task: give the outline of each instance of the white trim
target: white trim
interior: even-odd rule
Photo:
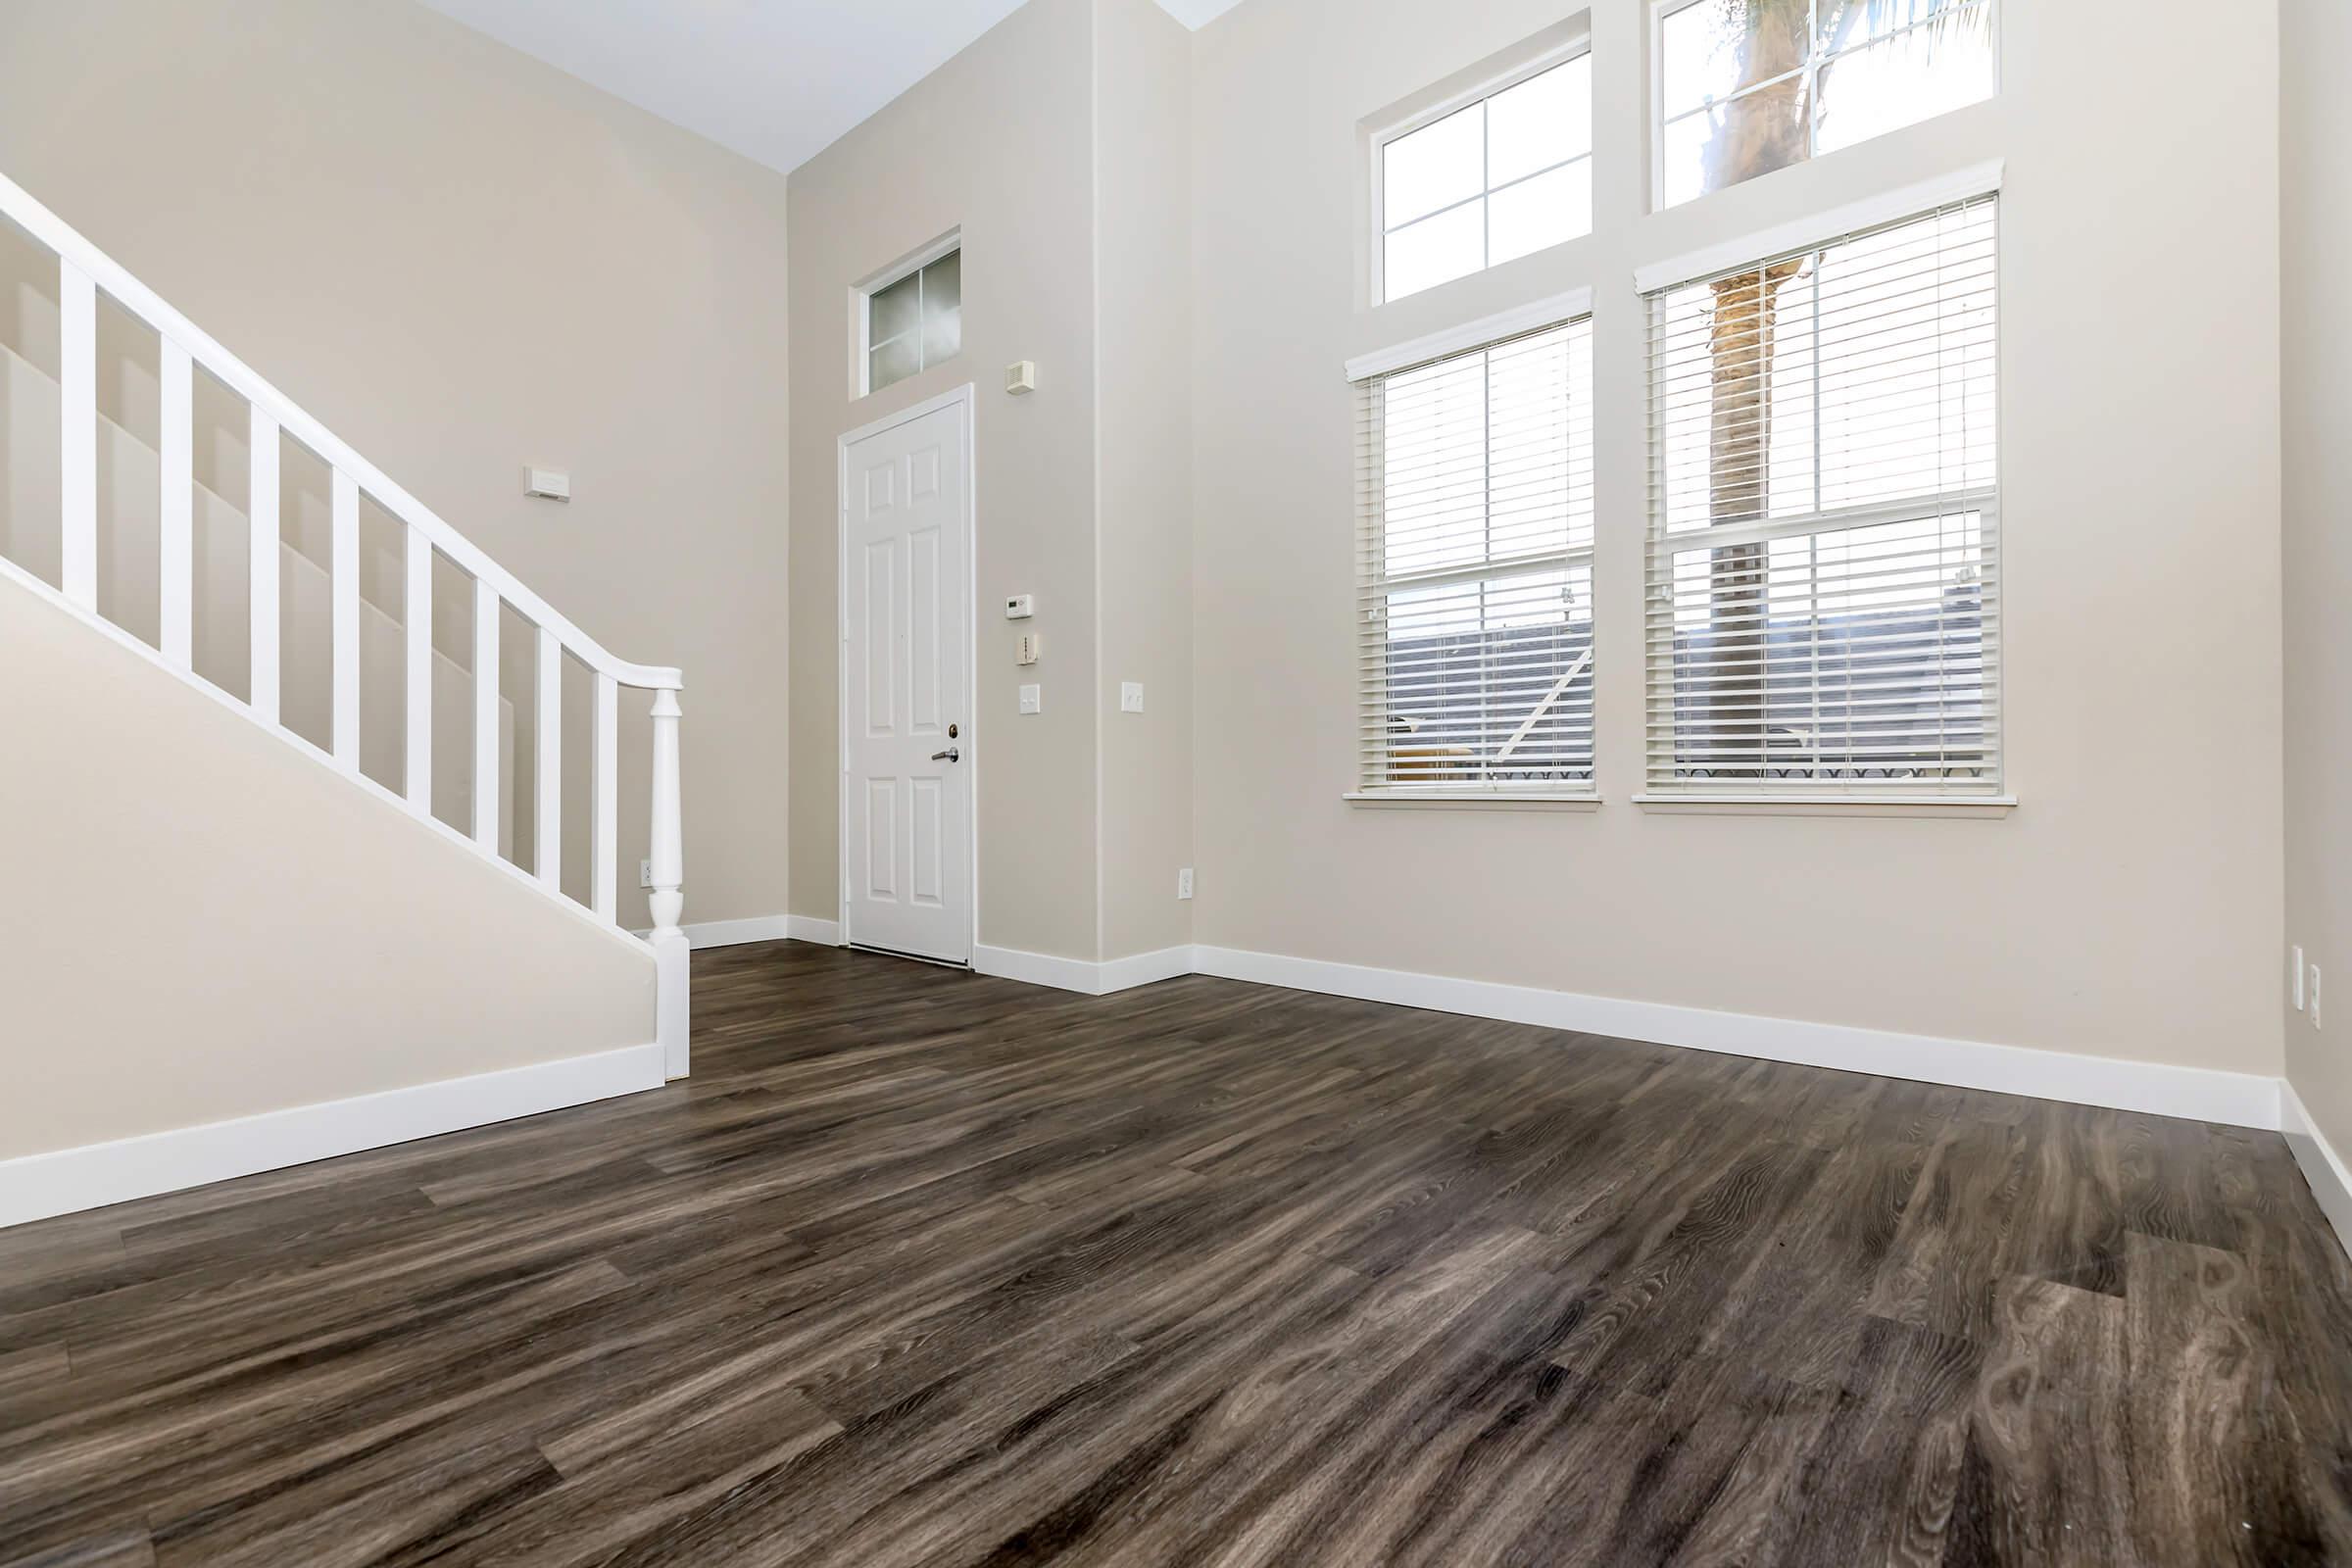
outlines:
[[[2264,1129],[2279,1124],[2278,1080],[2261,1075],[2160,1064],[1594,996],[1201,946],[1195,949],[1196,972],[1269,985],[1793,1063]]]
[[[1669,121],[1664,113],[1664,22],[1673,15],[1696,4],[1701,0],[1651,0],[1647,29],[1648,98],[1645,108],[1650,212],[1656,213],[1687,205],[1718,192],[1706,191],[1671,204],[1665,197],[1665,141]],[[1808,105],[1819,106],[1818,77],[1838,61],[1921,24],[1914,21],[1878,37],[1825,56],[1809,41],[1802,65],[1770,80],[1802,79]],[[1990,58],[1991,87],[1985,98],[1927,117],[1931,120],[1998,98],[2002,92],[2002,20],[2005,7],[1987,1],[1986,11],[1992,23]],[[1829,155],[1815,147],[1820,123],[1811,107],[1807,113],[1805,162]],[[1752,83],[1723,99],[1709,99],[1701,107],[1709,110],[1767,83]],[[1891,134],[1927,121],[1914,121],[1876,134]],[[1673,117],[1677,122],[1701,111],[1691,108]]]
[[[1463,789],[1450,791],[1439,788],[1417,789],[1364,789],[1346,793],[1342,798],[1351,806],[1371,808],[1450,808],[1561,810],[1589,812],[1599,809],[1604,799],[1597,794]]]
[[[796,915],[772,915],[685,924],[681,926],[692,951],[786,940],[806,942],[828,946],[842,946],[840,921]],[[651,934],[640,931],[640,938]]]
[[[1090,995],[1102,995],[1096,962],[1030,953],[1025,951],[975,945],[972,956],[972,968],[980,974]]]
[[[1647,813],[1658,814],[1882,816],[1886,817],[1973,817],[2005,816],[2017,809],[2018,802],[2014,796],[1974,797],[1929,793],[1854,795],[1793,793],[1789,795],[1730,794],[1710,795],[1694,791],[1687,794],[1642,793],[1630,798]]]
[[[892,262],[860,278],[853,287],[859,295],[869,296],[902,280],[931,264],[961,248],[962,239],[959,223],[924,245],[904,254]]]
[[[19,186],[0,175],[0,209],[41,244],[89,276],[104,293],[191,355],[192,359],[333,468],[342,472],[394,516],[424,533],[456,565],[487,586],[527,620],[554,633],[582,662],[631,687],[679,690],[683,679],[675,667],[639,665],[618,660],[357,452]]]
[[[1404,137],[1588,54],[1593,53],[1590,25],[1579,25],[1509,68],[1488,75],[1408,112],[1377,120],[1367,126],[1376,152],[1386,144]]]
[[[787,937],[791,940],[824,946],[839,947],[844,945],[843,927],[840,920],[799,915],[785,916],[787,923]]]
[[[1107,960],[1097,966],[1101,984],[1099,994],[1109,994],[1197,972],[1195,950],[1190,944]]]
[[[665,1067],[661,1045],[648,1044],[0,1161],[0,1227],[74,1212],[662,1087]]]
[[[1035,954],[1013,949],[974,946],[973,968],[978,973],[1095,997],[1195,972],[1195,949],[1181,946],[1101,962]]]
[[[1924,215],[1960,202],[1999,192],[2003,181],[2004,163],[1996,159],[1758,229],[1635,269],[1635,290],[1645,296],[1667,288],[1815,247],[1855,232]]]
[[[967,661],[959,765],[970,777],[966,797],[969,887],[966,939],[967,952],[976,955],[979,903],[979,706],[977,693],[979,659],[976,383],[966,383],[844,432],[837,439],[837,476],[835,642],[837,670],[837,775],[846,776],[850,759],[847,640],[849,584],[848,541],[849,504],[848,455],[852,446],[874,435],[960,404],[963,412],[965,508],[964,620]],[[852,943],[849,895],[850,793],[837,779],[837,859],[834,885],[841,892],[837,946]]]
[[[0,558],[0,581],[12,582],[64,612],[293,750],[298,755],[336,772],[337,776],[402,811],[411,820],[468,852],[468,857],[545,895],[547,891],[538,878],[499,854],[481,855],[472,838],[363,772],[338,769],[332,758],[300,735],[188,668],[176,665],[159,651],[92,610],[84,610],[54,587],[5,558]],[[641,954],[647,950],[637,936],[606,920],[566,895],[549,901],[575,919]]]
[[[1593,52],[1589,17],[1584,24],[1556,24],[1514,47],[1510,54],[1534,45],[1534,51],[1509,68],[1485,76],[1402,114],[1389,113],[1362,122],[1363,149],[1368,154],[1370,239],[1367,302],[1374,310],[1393,302],[1386,293],[1385,242],[1391,231],[1386,216],[1385,146]],[[1577,161],[1598,166],[1598,138],[1590,135],[1588,151],[1553,168]],[[1491,239],[1482,226],[1482,267],[1464,277],[1491,270],[1497,264],[1486,259],[1491,253]],[[1470,200],[1486,200],[1495,187],[1488,186]],[[1565,244],[1591,235],[1590,224],[1585,232],[1558,243]],[[1412,220],[1416,222],[1437,215],[1430,213]],[[1411,224],[1396,224],[1396,232]]]
[[[2279,1128],[2317,1201],[2336,1233],[2339,1243],[2352,1252],[2352,1172],[2319,1129],[2289,1080],[2279,1080]]]
[[[1199,945],[1097,963],[998,948],[975,948],[975,970],[985,974],[1098,996],[1188,973],[1796,1064],[2270,1130],[2281,1126],[2281,1081],[2266,1076],[1595,996]],[[2326,1156],[2345,1195],[2341,1232],[2352,1236],[2352,1177],[2328,1150]]]
[[[691,951],[788,939],[792,935],[789,915],[762,916],[682,924],[681,928],[687,938]]]
[[[850,401],[855,403],[879,391],[870,384],[871,327],[871,296],[961,249],[961,231],[959,223],[942,236],[875,271],[852,286],[853,339],[857,356],[850,391]],[[919,314],[919,287],[917,319],[912,329],[919,338],[924,326]],[[915,375],[931,367],[919,363]]]
[[[1520,334],[1580,319],[1592,314],[1593,290],[1582,287],[1353,358],[1346,362],[1346,379],[1356,382],[1486,346]]]

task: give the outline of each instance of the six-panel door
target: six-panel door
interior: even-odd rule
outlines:
[[[845,879],[850,939],[855,944],[955,962],[969,961],[971,938],[971,816],[966,667],[968,466],[962,407],[950,406],[863,437],[848,447],[845,546]]]

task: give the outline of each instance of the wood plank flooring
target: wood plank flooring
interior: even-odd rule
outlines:
[[[2276,1135],[1716,1056],[1192,977],[1094,1000],[831,950],[777,944],[697,956],[695,1078],[664,1091],[0,1233],[0,1564],[310,1568],[355,1564],[1009,1566],[1013,1565],[2280,1564],[2352,1561],[2352,1271]]]

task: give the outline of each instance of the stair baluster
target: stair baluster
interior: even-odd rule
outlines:
[[[618,689],[652,691],[651,942],[658,980],[656,1028],[670,1077],[686,1075],[688,1003],[679,775],[679,671],[618,661],[255,372],[13,182],[0,176],[0,214],[56,254],[60,288],[61,547],[58,586],[3,558],[0,574],[67,608],[428,826],[501,863],[500,606],[509,604],[535,629],[536,706],[531,867],[508,866],[579,914],[613,929],[619,922],[617,808]],[[102,293],[158,334],[160,527],[155,646],[115,622],[100,602],[98,300]],[[198,672],[194,632],[197,598],[195,372],[197,366],[248,405],[249,679],[242,697]],[[331,702],[326,754],[285,725],[281,700],[282,448],[287,435],[324,462],[332,477],[327,596]],[[363,494],[401,522],[405,595],[400,680],[406,700],[403,788],[396,794],[364,771],[362,708],[368,654],[360,526]],[[472,576],[473,769],[470,822],[450,829],[433,812],[433,572],[436,553]],[[562,672],[566,655],[580,659],[592,677],[590,882],[585,909],[562,893]],[[296,613],[312,603],[297,583]]]

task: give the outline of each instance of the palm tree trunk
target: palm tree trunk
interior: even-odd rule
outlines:
[[[1714,129],[1703,151],[1705,190],[1716,190],[1802,161],[1810,152],[1809,60],[1818,24],[1832,48],[1846,44],[1856,27],[1884,13],[1879,0],[1716,0],[1739,65],[1733,93],[1715,112]],[[1721,527],[1759,521],[1768,512],[1771,382],[1777,297],[1784,285],[1804,269],[1801,258],[1714,282],[1711,322],[1710,525]],[[1703,681],[1703,734],[1695,744],[1717,772],[1760,780],[1766,760],[1765,679],[1768,671],[1768,547],[1749,544],[1720,547],[1710,554],[1710,641]],[[1990,7],[1962,10],[1969,0],[1933,0],[1951,25],[1971,25],[1988,37]]]
[[[1758,521],[1766,513],[1772,354],[1776,296],[1802,264],[1789,262],[1716,281],[1710,322],[1711,390],[1709,516],[1712,527]],[[1802,160],[1809,148],[1807,81],[1799,71],[1808,57],[1813,15],[1807,0],[1746,0],[1740,46],[1738,86],[1756,89],[1723,104],[1705,151],[1707,189],[1717,189]],[[1766,671],[1767,550],[1761,543],[1718,548],[1710,556],[1710,643],[1702,747],[1719,769],[1728,764],[1741,776],[1760,780],[1767,743],[1763,697]]]
[[[1787,262],[1714,282],[1710,330],[1710,526],[1723,527],[1755,522],[1767,514],[1771,376],[1778,292],[1801,268],[1801,262]],[[1708,717],[1703,744],[1720,764],[1738,769],[1740,775],[1760,778],[1766,744],[1764,705],[1768,623],[1767,546],[1753,543],[1720,547],[1709,554],[1711,652],[1707,670]]]

